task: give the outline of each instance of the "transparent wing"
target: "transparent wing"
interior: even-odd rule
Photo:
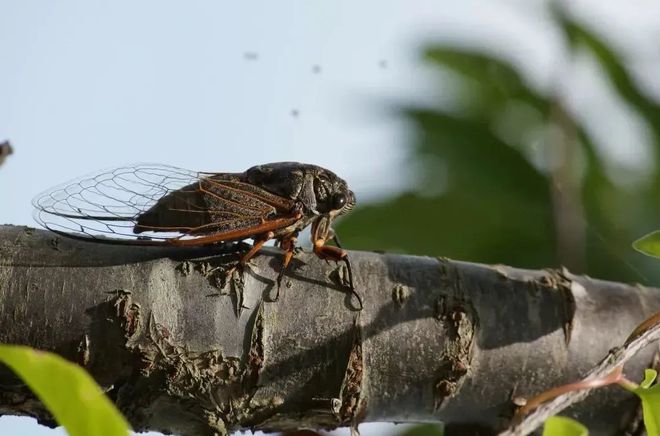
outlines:
[[[108,239],[154,241],[164,241],[173,237],[179,237],[184,233],[179,231],[165,232],[142,232],[138,237],[133,230],[139,216],[156,204],[160,198],[174,191],[195,183],[204,175],[198,172],[165,165],[153,164],[139,164],[120,167],[88,175],[56,187],[42,193],[32,201],[36,209],[35,219],[46,228],[53,231],[87,239]]]
[[[152,207],[165,195],[197,182],[204,174],[197,172],[170,166],[155,164],[139,164],[116,168],[88,175],[53,188],[37,196],[33,201],[36,210],[35,219],[46,228],[59,233],[64,233],[89,239],[114,239],[163,241],[170,238],[181,236],[183,232],[175,231],[170,232],[146,231],[137,236],[133,230],[139,216]]]
[[[205,173],[157,164],[140,164],[121,167],[85,176],[42,193],[33,202],[36,208],[35,219],[46,228],[58,233],[77,238],[146,245],[173,243],[181,245],[196,245],[249,238],[255,235],[287,227],[298,221],[299,215],[293,200],[281,197],[246,181],[243,173]]]

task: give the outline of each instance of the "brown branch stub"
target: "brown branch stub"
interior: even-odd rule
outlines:
[[[13,154],[13,149],[8,140],[3,142],[0,142],[0,164],[1,166],[4,162],[7,156]]]
[[[653,332],[653,330],[657,328],[660,323],[660,312],[657,312],[652,316],[648,318],[643,322],[637,326],[633,332],[629,335],[624,344],[624,347],[626,347],[631,343],[644,335],[647,335]]]

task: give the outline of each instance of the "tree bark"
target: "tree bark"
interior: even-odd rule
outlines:
[[[242,272],[228,273],[240,245],[195,249],[124,246],[80,241],[25,227],[0,225],[0,342],[24,344],[55,352],[84,366],[106,390],[137,431],[152,430],[182,434],[224,434],[241,428],[270,431],[300,428],[332,428],[367,421],[444,421],[452,434],[489,434],[508,425],[513,409],[512,398],[531,396],[547,388],[576,380],[607,353],[608,348],[621,344],[636,325],[660,308],[660,293],[657,289],[577,277],[564,270],[529,271],[498,265],[479,265],[446,259],[359,252],[349,252],[356,288],[365,303],[361,312],[346,288],[346,267],[322,261],[310,253],[298,253],[284,279],[278,301],[273,301],[282,254],[276,248],[266,249]],[[606,388],[570,410],[596,434],[614,434],[637,413],[637,401],[619,388]],[[46,410],[6,368],[0,369],[0,413],[31,415],[48,425],[53,423]],[[627,374],[634,379],[650,364],[655,350],[646,350],[627,365]]]

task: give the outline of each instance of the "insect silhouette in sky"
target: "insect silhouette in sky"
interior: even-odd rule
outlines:
[[[278,286],[294,254],[295,244],[299,232],[311,224],[311,236],[314,253],[323,259],[346,262],[350,289],[362,309],[362,302],[353,285],[352,271],[345,251],[340,248],[331,226],[334,219],[350,211],[355,204],[355,197],[345,181],[332,172],[319,166],[294,162],[280,162],[254,166],[241,173],[222,173],[198,172],[157,164],[142,164],[122,167],[86,176],[47,191],[35,199],[36,219],[49,230],[71,237],[106,242],[141,245],[200,246],[253,238],[255,244],[240,258],[240,264],[245,266],[267,241],[274,239],[284,252],[284,259],[278,278]],[[325,245],[330,240],[334,240],[337,246]]]

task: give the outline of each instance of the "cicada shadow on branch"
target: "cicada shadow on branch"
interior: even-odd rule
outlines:
[[[283,276],[294,254],[296,240],[300,231],[311,225],[311,239],[314,253],[323,259],[345,262],[349,271],[350,291],[357,299],[361,310],[362,302],[354,287],[347,253],[340,248],[332,228],[333,219],[353,209],[355,197],[345,181],[332,172],[319,166],[294,162],[282,162],[254,166],[241,173],[198,172],[160,164],[142,164],[121,167],[85,176],[42,193],[34,201],[36,220],[49,230],[71,237],[107,243],[196,247],[253,238],[254,244],[240,257],[239,266],[243,268],[268,240],[274,240],[285,254],[278,278],[278,293]],[[329,240],[334,240],[337,246],[326,245]]]

